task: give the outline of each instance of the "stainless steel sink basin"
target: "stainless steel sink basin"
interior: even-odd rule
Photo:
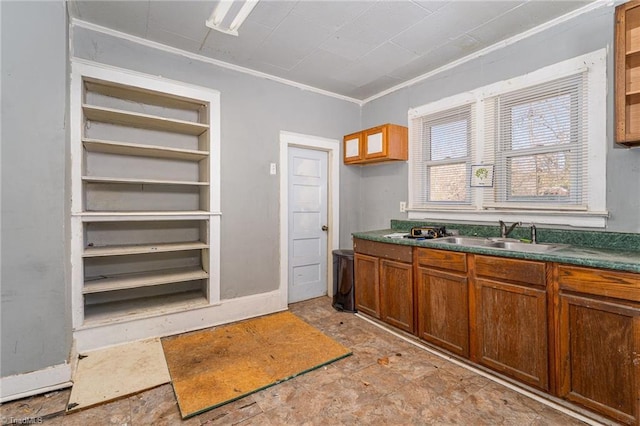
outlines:
[[[459,245],[470,246],[488,246],[494,244],[494,241],[487,238],[471,237],[462,237],[454,236],[450,237],[440,238],[432,241],[442,243],[446,243]]]
[[[515,251],[538,253],[542,253],[557,250],[566,247],[566,245],[560,244],[536,244],[526,243],[511,239],[494,239],[475,237],[469,237],[456,236],[452,237],[448,237],[432,240],[436,242],[466,246],[494,248]]]
[[[501,241],[497,242],[493,242],[489,247],[517,251],[541,253],[557,250],[567,246],[566,245],[556,244],[535,244],[520,242],[514,242]]]

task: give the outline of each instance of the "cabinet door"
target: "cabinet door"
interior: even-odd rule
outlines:
[[[437,271],[421,267],[417,269],[418,303],[418,325],[419,337],[459,355],[469,357],[468,282],[466,275]]]
[[[548,390],[547,296],[544,289],[477,278],[475,288],[476,328],[476,355],[480,363],[526,383],[544,390]]]
[[[412,265],[410,264],[386,260],[380,260],[380,289],[381,311],[381,319],[389,324],[413,334],[414,330],[413,289],[413,282]]]
[[[355,282],[355,301],[357,310],[379,319],[380,317],[380,297],[379,274],[379,259],[375,257],[356,253],[354,256]]]
[[[561,293],[559,322],[560,330],[560,348],[559,361],[561,373],[559,391],[561,397],[580,404],[609,416],[621,422],[636,425],[640,424],[640,304],[601,300]]]
[[[344,163],[347,164],[357,162],[362,159],[362,132],[358,132],[356,133],[344,136],[343,143],[343,155]]]
[[[387,156],[388,152],[388,143],[387,126],[381,126],[363,131],[363,148],[364,158],[367,159],[383,158]]]

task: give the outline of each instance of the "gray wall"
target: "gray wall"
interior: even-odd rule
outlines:
[[[617,147],[613,141],[613,63],[612,50],[613,46],[614,8],[610,6],[597,9],[548,30],[439,74],[419,83],[368,103],[363,107],[363,127],[371,127],[383,122],[391,122],[407,125],[407,113],[409,109],[449,96],[533,71],[542,67],[605,47],[609,47],[608,68],[607,124],[607,140],[602,142],[608,146],[607,163],[607,204],[610,216],[606,230],[624,232],[640,232],[640,191],[637,186],[640,181],[640,149],[631,150]],[[361,207],[358,225],[363,230],[387,227],[390,218],[406,218],[406,214],[399,213],[399,202],[407,200],[408,166],[404,164],[391,166],[383,165],[377,168],[363,168],[361,187]]]
[[[2,103],[1,188],[2,199],[1,234],[1,376],[33,371],[63,363],[67,360],[71,343],[70,301],[66,276],[68,269],[65,187],[67,86],[67,26],[64,2],[3,2],[1,6]]]
[[[277,289],[279,281],[279,177],[269,175],[269,162],[279,163],[279,132],[283,130],[342,140],[343,135],[353,131],[360,125],[360,107],[356,104],[305,91],[289,86],[229,70],[82,28],[75,28],[72,35],[74,56],[81,58],[215,89],[221,91],[221,181],[222,185],[221,202],[222,217],[221,244],[221,298],[232,298]],[[359,183],[359,171],[341,166],[341,246],[350,246],[350,234],[357,228],[357,211],[350,201],[355,196]],[[252,231],[248,237],[246,229]]]

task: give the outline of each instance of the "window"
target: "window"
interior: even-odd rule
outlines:
[[[564,225],[602,227],[606,225],[606,50],[602,49],[505,81],[499,82],[410,110],[409,219],[467,220],[515,220]],[[471,187],[470,170],[472,165],[493,165],[493,182],[482,187]]]
[[[470,192],[468,187],[473,131],[473,118],[470,104],[464,106],[416,118],[413,127],[416,131],[417,143],[414,150],[413,171],[420,176],[414,190],[414,199],[422,205],[437,205],[470,204]]]
[[[584,83],[586,71],[568,77],[499,96],[486,103],[495,110],[497,132],[488,147],[495,149],[495,202],[499,204],[515,204],[554,208],[560,206],[586,207],[588,197],[587,188],[582,185],[587,153],[586,122],[587,116]]]

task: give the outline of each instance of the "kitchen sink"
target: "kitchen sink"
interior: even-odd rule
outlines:
[[[490,246],[495,243],[495,242],[487,238],[471,237],[463,237],[456,236],[450,237],[439,238],[433,241],[441,243],[446,243],[459,245],[470,246]]]
[[[474,237],[462,237],[457,236],[453,237],[447,237],[433,240],[440,243],[445,243],[466,246],[494,248],[515,251],[538,253],[548,252],[567,247],[567,245],[561,244],[546,244],[540,243],[536,244],[526,243],[511,239],[506,240],[502,239],[494,239]]]
[[[566,247],[566,245],[560,244],[540,244],[542,243],[535,244],[520,242],[515,242],[500,241],[491,243],[488,247],[517,251],[541,253],[557,250]]]

